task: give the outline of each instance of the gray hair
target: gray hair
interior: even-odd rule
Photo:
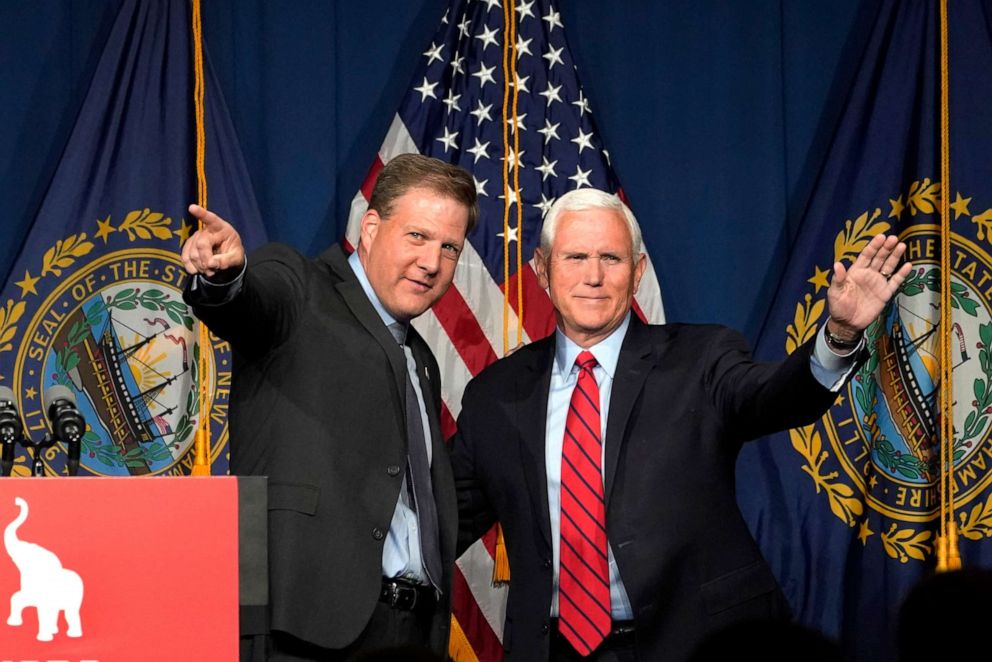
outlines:
[[[584,188],[570,191],[557,199],[550,208],[546,216],[541,230],[540,241],[540,247],[546,258],[550,256],[550,252],[556,233],[561,214],[565,212],[595,209],[605,209],[621,212],[629,231],[631,238],[632,257],[636,258],[642,252],[642,235],[638,222],[630,209],[617,195],[590,188]]]

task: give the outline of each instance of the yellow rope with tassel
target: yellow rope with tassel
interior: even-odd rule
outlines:
[[[519,144],[520,130],[518,122],[518,111],[519,81],[517,77],[516,66],[515,43],[514,44],[513,68],[512,66],[514,84],[513,89],[512,116],[514,124],[514,142],[513,179],[514,199],[516,203],[517,220],[516,227],[516,258],[517,322],[516,346],[523,341],[523,322],[524,308],[522,286],[523,265],[522,254],[523,235],[522,218],[522,204],[519,180],[520,158]],[[504,252],[506,252],[508,238],[504,236]],[[504,346],[504,355],[510,349]],[[515,35],[515,25],[511,33]],[[509,282],[504,289],[509,290]],[[515,16],[511,7],[511,16]]]
[[[510,95],[512,82],[515,78],[515,43],[512,36],[515,28],[513,9],[504,3],[504,18],[505,24],[503,46],[503,79],[504,83],[503,100],[501,108],[503,154],[502,171],[504,207],[503,222],[504,265],[503,340],[503,349],[504,355],[510,346],[508,316],[510,305],[509,293],[510,267],[509,239],[510,235],[509,217],[510,209],[509,169],[510,165],[509,142],[510,123],[516,119],[507,115],[511,107]]]
[[[511,348],[509,328],[510,294],[510,243],[511,237],[509,221],[511,200],[517,200],[516,248],[518,320],[517,325],[517,344],[522,341],[523,307],[522,284],[522,215],[519,184],[519,149],[518,106],[519,87],[516,69],[516,49],[515,14],[512,3],[504,3],[504,23],[503,58],[504,90],[502,110],[503,130],[503,180],[504,202],[503,236],[504,250],[504,304],[503,327],[503,355],[507,354]],[[510,576],[508,556],[502,526],[497,524],[492,583],[496,585],[508,583]],[[513,159],[513,173],[512,180],[513,196],[510,195],[510,173],[509,130],[512,122],[514,138],[512,155]],[[512,103],[509,97],[512,85]]]
[[[205,127],[204,98],[205,84],[203,64],[200,0],[192,0],[192,32],[194,51],[194,104],[196,136],[196,166],[198,190],[198,204],[207,209],[207,185],[205,167]],[[194,436],[194,457],[191,476],[210,476],[210,395],[208,387],[208,374],[209,364],[207,357],[211,347],[208,328],[202,322],[198,324],[200,352],[198,362],[198,384],[200,419]]]
[[[950,259],[951,236],[949,199],[950,191],[949,86],[947,0],[940,0],[940,34],[941,56],[940,66],[941,148],[941,254],[940,324],[941,328],[940,339],[941,382],[940,405],[941,418],[940,435],[940,491],[941,497],[940,530],[937,542],[937,572],[960,569],[961,565],[957,528],[954,518],[954,495],[951,483],[953,472],[953,368],[951,356],[951,337],[952,317]]]
[[[504,3],[503,78],[504,84],[502,109],[503,147],[503,166],[502,171],[504,202],[503,235],[504,261],[503,350],[504,357],[511,349],[509,323],[510,299],[510,241],[511,237],[509,221],[511,200],[516,200],[517,214],[516,266],[518,319],[517,324],[517,345],[523,340],[522,246],[522,210],[520,202],[519,174],[518,83],[516,68],[516,37],[515,13],[512,3]],[[478,658],[455,614],[452,613],[448,655],[455,662],[478,662]],[[502,526],[497,522],[492,582],[494,586],[507,584],[510,578],[509,563]],[[511,199],[509,135],[511,123],[514,129],[512,186],[514,194]],[[512,85],[512,102],[510,97]]]
[[[519,165],[516,158],[519,153],[519,132],[517,128],[517,105],[518,91],[516,83],[515,16],[512,3],[504,3],[504,21],[503,66],[504,84],[502,110],[503,143],[503,167],[502,171],[504,202],[503,232],[504,258],[503,355],[511,348],[509,335],[510,286],[510,230],[509,219],[510,209],[509,134],[511,122],[514,128],[513,166],[513,188],[517,201],[517,255],[518,325],[517,342],[522,340],[522,290],[520,278],[522,232],[521,223],[521,210],[519,202]],[[448,653],[453,662],[478,662],[478,657],[456,615],[452,613]],[[492,585],[503,585],[509,582],[509,565],[505,542],[501,525],[497,523]],[[513,88],[511,101],[511,83]]]

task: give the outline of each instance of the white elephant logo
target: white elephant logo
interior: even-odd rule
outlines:
[[[70,637],[82,637],[80,614],[84,588],[82,580],[77,573],[64,567],[56,554],[36,544],[20,540],[17,536],[17,530],[28,518],[28,503],[23,499],[15,496],[15,503],[20,509],[19,515],[5,527],[4,544],[7,552],[20,572],[20,589],[13,594],[10,600],[11,610],[7,625],[18,626],[23,624],[22,613],[26,607],[36,607],[38,619],[37,641],[52,641],[54,635],[58,633],[59,612],[64,612],[68,628],[66,634]]]

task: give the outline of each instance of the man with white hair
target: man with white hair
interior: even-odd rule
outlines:
[[[503,635],[506,660],[685,660],[705,633],[748,618],[778,617],[789,610],[738,509],[734,489],[735,459],[743,441],[812,422],[827,410],[857,363],[865,328],[879,315],[912,268],[900,263],[906,247],[895,237],[875,236],[849,268],[837,262],[828,292],[829,318],[816,336],[779,364],[756,363],[739,333],[714,325],[645,325],[630,311],[645,265],[638,223],[619,197],[584,188],[562,196],[549,211],[535,258],[538,277],[552,299],[558,325],[555,333],[488,367],[466,387],[453,450],[462,548],[499,520],[503,528],[512,576]]]

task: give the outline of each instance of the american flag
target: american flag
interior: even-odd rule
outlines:
[[[552,0],[518,0],[515,4],[498,0],[452,0],[430,45],[423,53],[410,90],[403,101],[365,181],[352,203],[346,240],[357,246],[360,222],[379,171],[393,156],[414,151],[457,164],[473,173],[480,201],[480,223],[469,237],[448,293],[413,324],[435,351],[442,374],[443,430],[446,436],[453,434],[464,387],[474,375],[518,344],[547,336],[555,326],[549,297],[539,285],[531,263],[545,213],[556,198],[575,188],[590,187],[623,194],[595,126],[589,102],[580,88],[575,64],[568,50],[561,16]],[[452,653],[457,660],[501,660],[505,589],[492,586],[495,534],[491,531],[459,558],[455,575]],[[665,321],[660,290],[650,259],[635,302],[639,315],[653,324]]]

